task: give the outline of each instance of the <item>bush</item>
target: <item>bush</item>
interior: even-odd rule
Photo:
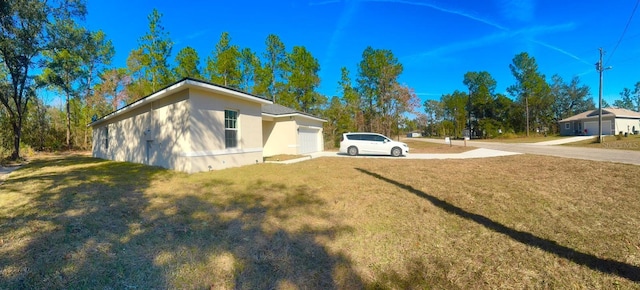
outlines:
[[[499,139],[512,139],[520,137],[516,134],[512,132],[506,132],[498,136]]]

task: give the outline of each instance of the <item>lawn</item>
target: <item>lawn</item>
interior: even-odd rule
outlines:
[[[576,142],[565,144],[563,145],[572,146],[582,147],[599,148],[610,149],[631,150],[640,151],[640,135],[630,135],[627,137],[622,137],[619,139],[615,136],[603,136],[603,143],[597,143],[597,136],[592,139]]]
[[[55,288],[89,288],[288,289],[367,289],[584,288],[640,288],[640,223],[640,166],[525,155],[473,160],[423,160],[359,158],[320,158],[290,165],[266,164],[189,175],[136,164],[113,162],[78,156],[41,156],[15,172],[0,187],[0,288],[12,289]]]
[[[504,138],[482,139],[476,141],[489,142],[512,143],[535,143],[549,141],[562,139],[567,137],[557,135],[553,135],[545,136],[538,134],[533,134],[528,137],[524,136],[519,136],[512,138]]]
[[[406,143],[409,147],[410,151],[409,152],[410,154],[417,153],[428,153],[435,154],[448,153],[446,154],[460,153],[472,150],[477,148],[468,146],[467,147],[454,145],[452,146],[446,144],[429,142],[412,139],[407,139],[400,141]]]

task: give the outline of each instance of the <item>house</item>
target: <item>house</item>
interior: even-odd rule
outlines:
[[[602,108],[602,135],[613,135],[621,133],[633,134],[640,130],[640,113],[625,109],[617,108]],[[560,130],[560,135],[568,136],[573,135],[598,135],[598,122],[599,109],[584,112],[562,120],[558,121]]]
[[[271,104],[262,106],[262,121],[263,153],[266,157],[281,154],[307,154],[315,152],[323,151],[324,145],[322,127],[325,120],[295,110],[287,107],[276,104]],[[292,134],[293,131],[298,134]]]
[[[322,125],[325,120],[278,105],[267,99],[234,89],[190,78],[185,78],[158,91],[90,123],[93,130],[93,142],[92,155],[97,158],[146,164],[191,173],[261,163],[265,156],[284,154],[306,154],[324,150],[324,143],[322,139]]]

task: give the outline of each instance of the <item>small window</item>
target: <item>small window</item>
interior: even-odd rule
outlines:
[[[569,130],[570,128],[570,123],[565,123],[565,129]]]
[[[237,124],[238,112],[230,110],[225,110],[225,148],[237,148]]]
[[[108,149],[109,147],[109,130],[108,125],[106,126],[105,127],[103,131],[104,133],[104,145],[105,149]]]

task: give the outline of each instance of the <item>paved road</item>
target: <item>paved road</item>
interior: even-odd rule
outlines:
[[[640,165],[640,151],[599,148],[591,148],[564,146],[556,146],[546,145],[539,143],[503,143],[493,142],[467,141],[468,146],[504,151],[530,154],[543,155],[599,161],[605,161],[622,163]],[[438,143],[444,143],[444,140],[420,138],[412,139],[413,140]],[[454,140],[453,145],[464,146],[464,141]],[[629,146],[640,146],[640,144],[630,142]]]

